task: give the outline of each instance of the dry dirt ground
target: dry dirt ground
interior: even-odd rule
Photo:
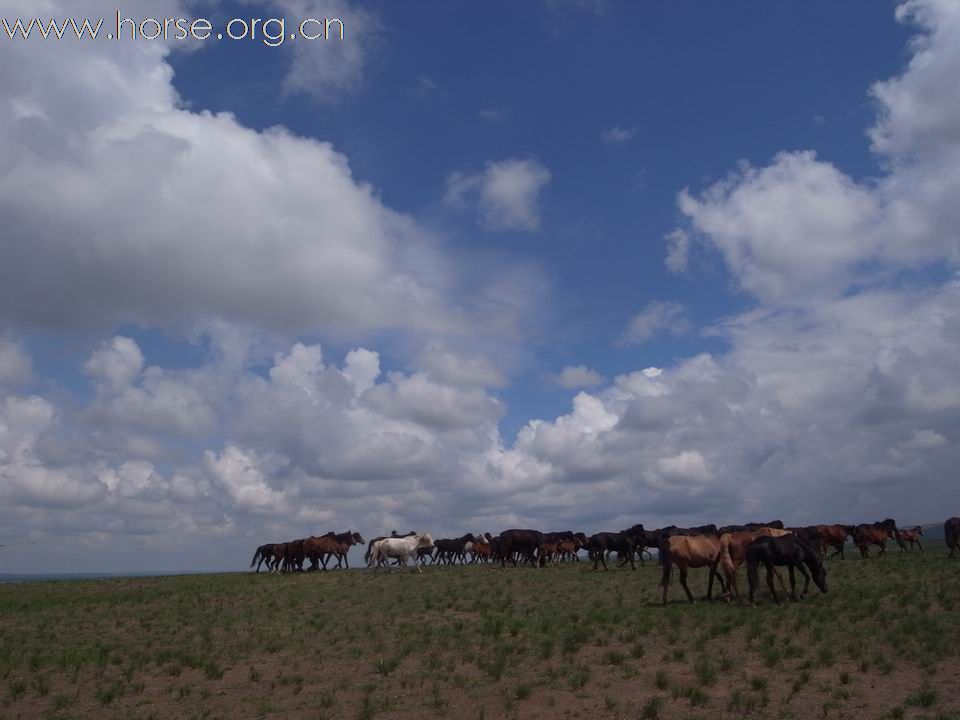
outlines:
[[[230,718],[364,719],[451,718],[458,720],[505,718],[871,718],[960,718],[960,560],[949,561],[939,548],[922,554],[891,552],[883,559],[828,560],[829,592],[776,606],[765,593],[758,607],[701,602],[689,606],[675,581],[667,608],[656,605],[657,566],[592,573],[586,561],[547,569],[476,566],[427,569],[424,574],[347,571],[272,576],[261,573],[0,585],[0,720],[19,718]],[[692,571],[694,593],[705,593],[705,571]]]

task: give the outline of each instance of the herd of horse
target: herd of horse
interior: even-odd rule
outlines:
[[[739,598],[738,569],[746,564],[750,604],[754,602],[762,567],[769,592],[776,602],[780,602],[774,580],[787,592],[779,567],[788,569],[791,599],[798,600],[795,573],[800,573],[805,581],[799,597],[807,595],[812,581],[821,592],[827,592],[825,561],[829,551],[842,558],[849,537],[863,558],[871,558],[871,548],[879,548],[878,556],[884,555],[888,541],[895,541],[903,553],[916,547],[922,552],[922,527],[899,528],[891,517],[875,523],[819,525],[786,528],[781,520],[718,527],[712,524],[688,528],[672,526],[647,531],[640,523],[619,532],[601,532],[589,536],[579,531],[546,532],[524,529],[508,529],[495,536],[487,532],[435,540],[430,534],[413,532],[376,537],[367,542],[358,532],[350,531],[258,546],[250,566],[259,572],[264,563],[269,571],[278,573],[303,571],[305,562],[310,561],[307,570],[327,570],[329,561],[336,559],[334,568],[349,567],[348,554],[351,547],[368,543],[364,558],[369,568],[406,567],[410,560],[418,573],[425,564],[492,563],[549,567],[565,561],[580,561],[579,551],[585,550],[595,569],[609,570],[607,562],[615,552],[619,566],[644,562],[644,555],[657,551],[662,575],[657,591],[665,605],[675,567],[689,602],[695,602],[687,583],[689,569],[708,568],[707,598],[712,600],[714,581],[718,582],[723,600]],[[951,558],[960,551],[960,517],[952,517],[944,523],[944,538]]]

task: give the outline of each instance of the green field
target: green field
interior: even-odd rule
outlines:
[[[454,718],[462,720],[485,718],[960,718],[960,561],[948,561],[939,547],[924,554],[892,552],[880,560],[828,560],[830,593],[775,607],[766,594],[759,607],[681,602],[683,592],[674,580],[669,607],[655,605],[656,567],[592,573],[586,561],[549,569],[476,567],[429,568],[422,574],[341,571],[280,576],[237,574],[0,585],[0,718]],[[705,592],[705,571],[692,571],[694,592]]]

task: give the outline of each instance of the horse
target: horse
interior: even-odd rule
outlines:
[[[331,531],[321,536],[312,536],[304,540],[304,556],[310,560],[310,565],[309,570],[316,570],[320,568],[318,563],[322,561],[323,569],[326,570],[327,561],[330,555],[335,553],[337,549],[336,536],[334,532]]]
[[[335,535],[333,539],[334,542],[331,550],[325,554],[322,560],[323,568],[326,569],[328,561],[331,555],[336,556],[337,560],[336,568],[340,568],[344,566],[349,570],[349,565],[348,554],[351,547],[355,545],[361,545],[365,542],[363,538],[359,533],[348,530],[347,532]]]
[[[872,524],[861,524],[856,526],[853,536],[855,543],[860,551],[863,558],[870,558],[869,545],[876,545],[880,547],[880,556],[885,555],[886,541],[895,539],[896,525],[894,519],[888,518]]]
[[[954,557],[956,552],[960,551],[960,517],[950,517],[944,524],[944,535],[945,543],[949,551],[949,557]]]
[[[714,577],[718,578],[723,587],[723,580],[716,573],[716,564],[720,549],[720,538],[713,534],[684,535],[674,534],[662,539],[659,547],[660,563],[662,567],[662,576],[659,588],[662,592],[662,604],[666,605],[673,564],[677,564],[680,574],[680,582],[690,603],[694,603],[694,599],[687,583],[688,569],[706,567],[710,569],[708,583],[708,599],[712,594],[712,588]]]
[[[818,539],[818,545],[822,555],[826,558],[826,551],[828,547],[834,548],[834,553],[829,557],[835,557],[839,555],[841,559],[845,559],[844,552],[844,548],[848,536],[852,536],[856,530],[853,526],[837,524],[829,525],[821,524],[815,526],[817,531]]]
[[[786,529],[804,542],[814,548],[822,556],[823,554],[820,549],[819,539],[819,535],[815,526],[806,526],[804,527],[790,527]]]
[[[258,573],[262,564],[266,562],[268,572],[273,569],[272,560],[273,562],[273,550],[277,544],[265,544],[257,547],[250,566],[252,568],[256,565],[256,572]]]
[[[796,590],[795,569],[799,570],[804,577],[805,582],[801,597],[805,596],[809,589],[811,577],[821,592],[827,593],[826,571],[822,561],[814,549],[791,533],[780,537],[762,536],[753,540],[746,548],[746,559],[749,587],[749,602],[753,606],[755,593],[758,583],[758,565],[763,564],[767,571],[767,584],[776,603],[780,602],[773,581],[775,566],[787,566],[789,570],[791,589],[791,599],[797,600]]]
[[[282,569],[283,572],[292,571],[300,572],[303,568],[303,562],[305,558],[304,549],[304,544],[307,539],[299,539],[288,542],[284,544],[284,551]]]
[[[368,563],[372,552],[372,548],[374,544],[387,538],[387,536],[380,536],[372,539],[368,544],[364,557],[364,561]],[[401,535],[394,529],[389,537],[394,538],[410,537],[418,534],[414,531],[412,531]]]
[[[721,577],[726,581],[726,590],[723,597],[728,600],[732,597],[739,597],[739,591],[737,583],[738,570],[745,560],[745,552],[748,545],[759,536],[780,537],[792,533],[792,529],[781,529],[764,526],[752,531],[729,533],[721,535],[720,540],[721,549],[717,559],[717,566],[722,573]],[[782,587],[785,591],[782,576],[775,570]]]
[[[916,526],[912,528],[897,529],[894,535],[901,552],[908,549],[907,546],[908,542],[911,551],[915,542],[922,553],[923,549],[919,538],[923,535],[922,526]]]
[[[380,558],[395,558],[401,560],[401,566],[405,567],[409,557],[416,554],[416,550],[434,545],[433,538],[427,533],[423,533],[401,538],[386,538],[374,543],[368,562],[368,567],[376,567]],[[423,573],[420,565],[414,560],[414,569],[419,573]]]
[[[515,554],[522,555],[525,561],[536,567],[538,563],[536,554],[542,540],[542,533],[535,530],[512,529],[501,532],[498,538],[497,549],[501,562],[501,566],[505,568],[507,560],[517,567],[517,561]]]
[[[629,560],[632,569],[637,569],[634,557],[637,545],[637,536],[642,530],[642,525],[635,525],[633,528],[616,533],[610,532],[601,532],[590,536],[588,540],[588,555],[593,561],[593,572],[598,569],[599,564],[603,565],[604,571],[609,570],[605,559],[608,553],[616,551]]]
[[[286,547],[287,543],[278,543],[273,546],[272,551],[272,563],[271,572],[278,573],[282,572],[284,559],[286,552]],[[268,560],[268,565],[270,565],[271,560]]]
[[[455,564],[457,560],[464,562],[467,560],[465,554],[468,543],[472,543],[476,541],[475,536],[471,533],[467,533],[459,538],[453,539],[445,539],[443,538],[435,540],[433,544],[436,549],[435,560],[441,564]]]

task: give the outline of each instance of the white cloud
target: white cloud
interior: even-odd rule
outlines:
[[[507,385],[507,379],[503,370],[488,357],[482,354],[456,349],[440,341],[431,341],[417,359],[417,364],[425,370],[431,378],[443,383],[453,385],[491,387],[501,388]]]
[[[687,232],[681,229],[676,229],[667,235],[668,252],[665,261],[665,265],[669,271],[676,274],[685,273],[688,269],[689,264],[690,238]]]
[[[565,366],[558,375],[550,377],[553,382],[567,389],[574,389],[594,387],[601,385],[606,382],[606,378],[601,374],[583,365],[577,366]]]
[[[162,43],[44,42],[37,40],[2,44],[0,62],[23,71],[0,76],[0,144],[7,149],[0,158],[0,212],[5,217],[4,242],[0,247],[0,320],[16,325],[109,331],[125,322],[183,330],[218,318],[287,333],[323,331],[358,337],[374,329],[400,329],[428,334],[460,334],[466,326],[480,333],[514,322],[520,308],[503,306],[482,314],[471,311],[467,289],[482,295],[486,281],[501,282],[496,268],[487,268],[492,280],[473,276],[469,262],[456,266],[440,242],[412,219],[384,207],[373,188],[354,179],[348,161],[328,143],[296,136],[280,127],[258,132],[242,126],[233,115],[194,111],[184,107],[171,83],[170,48]],[[508,225],[536,223],[535,187],[523,187],[523,174],[507,166],[494,171],[484,193],[484,211],[502,211],[490,220]],[[49,2],[50,15],[113,13],[113,4]],[[175,2],[149,5],[149,13],[185,14]],[[340,60],[326,59],[323,72],[340,73]],[[323,74],[311,73],[311,82],[324,83]],[[520,199],[501,197],[517,189]],[[293,0],[284,5],[299,12]]]
[[[690,328],[690,323],[686,308],[683,304],[675,301],[652,301],[630,320],[627,328],[620,339],[620,343],[625,345],[642,344],[660,332],[666,332],[676,335],[687,332]]]
[[[446,202],[455,207],[462,207],[468,204],[476,204],[481,224],[493,230],[519,230],[533,232],[540,228],[539,200],[542,189],[551,179],[551,172],[535,159],[509,159],[502,161],[488,163],[483,171],[471,174],[456,171],[447,178]]]
[[[293,27],[304,18],[339,19],[343,25],[343,40],[339,38],[339,25],[331,25],[331,39],[284,43],[284,51],[290,54],[290,65],[283,85],[288,92],[302,93],[318,101],[335,102],[345,94],[355,92],[363,85],[372,54],[376,52],[383,30],[379,17],[358,3],[339,0],[270,0],[289,20],[288,26]],[[425,89],[421,82],[417,88]]]
[[[635,126],[628,128],[623,128],[619,126],[614,126],[602,132],[601,136],[604,143],[611,144],[619,144],[627,142],[633,139],[636,135],[639,129]]]

